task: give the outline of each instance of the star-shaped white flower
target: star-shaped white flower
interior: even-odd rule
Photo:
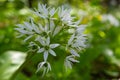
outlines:
[[[49,53],[54,56],[56,56],[56,53],[51,49],[53,49],[59,46],[59,44],[50,44],[50,37],[47,37],[46,41],[45,39],[44,41],[42,37],[39,37],[35,40],[39,41],[42,46],[42,48],[38,48],[40,49],[36,52],[41,53],[43,52],[44,54],[44,61],[47,61],[48,56],[48,52]]]
[[[67,56],[65,59],[64,66],[65,64],[66,71],[68,69],[72,69],[72,63],[77,62],[75,63],[79,63],[79,61],[74,59],[76,57],[73,55],[69,55],[71,56]]]
[[[38,67],[36,73],[43,68],[43,75],[41,76],[43,76],[50,71],[51,71],[51,66],[49,62],[40,62],[38,65]]]
[[[37,10],[36,8],[34,13],[40,17],[44,19],[49,19],[47,18],[53,19],[55,18],[52,18],[56,12],[57,10],[54,8],[47,7],[46,5],[42,4],[38,4],[38,8]]]
[[[69,9],[65,9],[63,5],[62,8],[61,6],[58,10],[58,15],[61,21],[62,21],[62,25],[66,24],[67,25],[71,25],[73,22],[74,17],[71,16],[70,12],[71,10]]]
[[[44,32],[44,29],[42,25],[41,24],[37,25],[35,24],[32,18],[30,18],[30,22],[24,22],[24,24],[19,24],[17,25],[18,27],[14,29],[16,30],[21,34],[17,37],[23,37],[21,36],[27,35],[27,37],[23,40],[25,41],[29,40],[31,38],[36,34],[40,34]]]

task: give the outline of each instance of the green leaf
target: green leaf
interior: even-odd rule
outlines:
[[[3,80],[9,80],[9,79],[12,75],[20,66],[24,61],[26,56],[27,55],[22,52],[14,51],[8,51],[4,53],[0,56],[0,79]]]

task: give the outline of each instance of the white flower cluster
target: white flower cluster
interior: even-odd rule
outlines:
[[[56,56],[56,54],[53,49],[57,48],[61,46],[65,46],[63,47],[65,48],[67,53],[70,53],[70,55],[69,55],[65,58],[65,62],[64,62],[66,69],[71,68],[72,68],[72,63],[75,62],[80,62],[74,58],[79,57],[80,57],[78,53],[87,46],[85,45],[86,39],[86,35],[83,33],[85,28],[85,25],[80,25],[80,20],[76,21],[74,21],[74,16],[73,18],[70,14],[70,10],[69,9],[65,9],[63,6],[56,9],[55,8],[47,7],[48,6],[39,4],[38,6],[38,9],[35,9],[34,14],[40,18],[41,21],[42,19],[41,23],[35,22],[35,20],[31,18],[29,22],[25,22],[22,24],[17,24],[18,28],[14,28],[21,34],[18,37],[26,36],[27,37],[23,40],[29,42],[29,46],[32,47],[37,46],[34,48],[32,48],[37,50],[37,53],[43,53],[43,57],[44,61],[39,63],[38,66],[37,72],[42,69],[44,69],[44,70],[43,74],[47,73],[51,68],[50,64],[47,59],[48,59],[49,54]],[[53,38],[60,35],[60,33],[65,33],[68,35],[64,35],[58,38],[64,38],[64,43],[66,44],[62,45],[63,41],[61,43],[60,40],[57,40],[57,43],[51,40],[55,39]],[[72,34],[68,32],[72,29],[73,30]],[[68,41],[67,43],[65,42]]]

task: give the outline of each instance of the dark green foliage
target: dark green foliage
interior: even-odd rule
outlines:
[[[35,56],[33,56],[30,62],[15,76],[15,80],[110,80],[114,79],[116,80],[120,78],[120,14],[120,9],[118,8],[118,4],[119,0],[113,0],[117,3],[114,5],[110,4],[111,0],[59,0],[46,0],[44,3],[44,0],[32,0],[29,2],[30,0],[0,0],[0,73],[4,74],[0,74],[0,80],[3,79],[9,80],[10,76],[6,75],[7,73],[11,73],[9,71],[15,68],[16,69],[17,64],[11,64],[11,56],[9,56],[10,52],[6,52],[12,50],[16,51],[27,52],[28,48],[28,47],[25,45],[29,43],[25,43],[20,39],[16,38],[17,33],[14,29],[16,24],[21,23],[25,20],[27,16],[33,16],[29,11],[28,13],[28,9],[37,6],[37,2],[49,4],[47,5],[52,6],[58,7],[60,5],[64,5],[67,7],[71,7],[72,9],[72,15],[77,16],[78,19],[82,17],[83,15],[83,21],[79,24],[87,24],[87,27],[85,32],[88,36],[88,42],[86,43],[88,46],[85,50],[80,52],[80,57],[79,59],[80,63],[73,65],[73,69],[66,72],[64,68],[64,64],[63,63],[66,55],[65,50],[61,47],[60,49],[56,47],[55,51],[57,55],[58,56],[54,57],[49,56],[49,60],[52,66],[52,71],[47,74],[43,78],[41,77],[42,73],[41,71],[36,74],[35,73],[35,72],[37,68],[37,64],[43,60],[42,57],[42,53],[40,54],[36,54],[35,52]],[[107,15],[105,16],[112,15],[119,23],[118,27],[115,23],[111,23],[115,21],[114,18],[112,22],[108,19],[109,20],[104,20],[104,18],[107,19],[107,17],[101,17],[105,14]],[[61,35],[62,36],[66,37],[65,35],[61,34],[60,36],[56,36],[54,40],[58,39],[59,40],[64,41],[63,39],[59,39]],[[11,75],[16,71],[16,70],[12,70]],[[19,58],[24,60],[26,58]],[[22,56],[25,53],[21,53]],[[20,63],[19,63],[20,66],[22,64]],[[4,72],[6,72],[6,73],[5,75]],[[4,60],[4,65],[3,63]]]

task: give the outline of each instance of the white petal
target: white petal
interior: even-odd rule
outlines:
[[[36,72],[36,73],[42,68],[45,63],[46,62],[42,62],[38,64],[38,68]]]
[[[48,8],[47,10],[46,5],[42,5],[43,11],[43,15],[44,13],[47,17],[48,13]]]
[[[74,59],[75,58],[69,58],[70,61],[79,63],[79,61]]]
[[[42,62],[38,64],[38,68],[41,68],[45,63],[46,62]]]
[[[33,28],[31,27],[30,23],[26,22],[24,22],[24,23],[28,30],[32,31]]]
[[[40,17],[45,19],[45,15],[44,17],[41,13],[40,15],[39,12],[35,12],[36,15]]]
[[[68,41],[68,45],[70,45],[72,42],[75,36],[75,34],[73,34]]]
[[[39,2],[38,6],[38,10],[41,10],[42,8],[41,4]]]
[[[65,58],[68,59],[74,57],[73,55],[70,55]]]
[[[39,33],[40,32],[38,27],[34,24],[33,20],[31,18],[31,23],[33,28],[36,33]]]
[[[19,24],[15,25],[22,29],[26,28],[25,27],[25,26],[21,24]]]
[[[82,18],[80,19],[74,23],[76,24],[74,25],[79,25],[82,20]]]
[[[44,48],[40,48],[37,52],[37,53],[41,53],[44,52],[45,49]]]
[[[40,31],[37,25],[36,26],[35,24],[34,29],[36,32],[36,33],[40,33]]]
[[[36,43],[31,41],[28,46],[29,47],[33,47],[31,46],[38,45]]]
[[[23,36],[24,36],[24,34],[20,34],[20,35],[15,36],[18,38],[19,38]]]
[[[48,68],[51,70],[51,66],[49,62],[48,64]]]
[[[79,25],[81,26],[77,27],[77,32],[79,33],[83,33],[83,32],[85,29],[86,25]]]
[[[74,49],[70,49],[71,54],[75,56],[80,57],[80,56]]]
[[[39,25],[39,29],[42,31],[44,31],[44,29],[41,24],[37,24]]]
[[[15,28],[15,30],[16,30],[23,34],[33,34],[33,32],[27,31],[20,28]]]
[[[53,36],[54,36],[59,33],[62,28],[61,26],[57,26],[54,31]]]
[[[43,40],[39,35],[36,39],[36,41],[39,41],[42,46],[45,46],[45,41],[43,41]]]
[[[50,43],[50,37],[47,37],[46,44],[49,45]]]
[[[34,36],[32,35],[29,36],[24,39],[24,43],[25,42],[31,38],[32,37]]]
[[[48,55],[48,51],[45,51],[44,54],[44,61],[47,61]]]
[[[46,73],[47,68],[45,67],[44,66],[43,71],[43,72],[42,76],[43,78]]]
[[[55,12],[55,8],[52,8],[49,13],[50,13],[51,17],[54,15],[56,11]]]
[[[44,29],[46,33],[47,31],[48,33],[48,24],[46,24]]]
[[[70,61],[66,60],[65,59],[65,64],[66,70],[68,68],[72,69],[72,63]]]
[[[50,44],[50,48],[55,48],[59,46],[59,44]]]
[[[49,52],[51,55],[56,56],[56,53],[52,50],[50,48]]]
[[[46,72],[47,74],[50,70],[51,72],[51,67],[50,63],[47,62],[48,67]]]
[[[50,31],[53,32],[55,25],[53,20],[50,20]]]

